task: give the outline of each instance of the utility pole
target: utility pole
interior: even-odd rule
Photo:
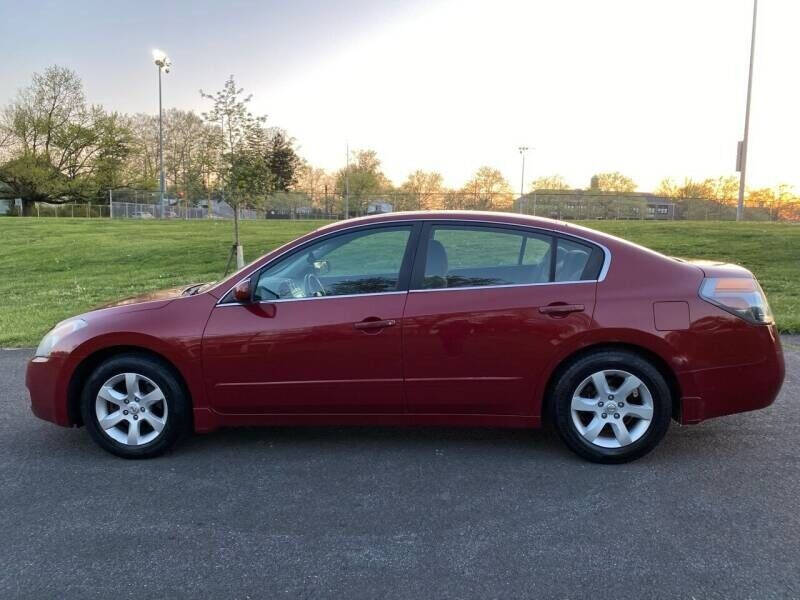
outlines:
[[[349,143],[346,143],[346,160],[345,183],[345,219],[349,219]]]
[[[746,169],[748,146],[751,94],[753,73],[754,53],[756,38],[757,0],[753,0],[753,10],[751,39],[749,69],[747,89],[745,118],[744,127],[743,139],[739,142],[737,150],[737,169],[740,173],[736,219],[740,222],[744,217],[744,199],[746,175]]]
[[[523,214],[524,181],[525,171],[525,162],[526,154],[529,148],[526,146],[521,146],[518,148],[521,155],[522,160],[521,167],[521,180],[520,189],[519,212]]]

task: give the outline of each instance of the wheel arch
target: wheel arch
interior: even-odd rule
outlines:
[[[143,356],[158,362],[173,374],[181,387],[190,405],[193,406],[191,391],[186,379],[174,363],[162,354],[149,348],[133,345],[114,345],[98,349],[89,354],[80,361],[73,371],[67,386],[67,408],[70,424],[77,426],[83,426],[80,407],[80,397],[85,381],[95,367],[112,357],[124,354]],[[189,411],[191,415],[194,411]]]
[[[639,355],[649,361],[664,377],[670,390],[672,405],[672,418],[680,422],[681,406],[681,389],[677,376],[666,360],[657,353],[643,346],[627,342],[598,342],[583,347],[564,357],[551,372],[544,389],[544,394],[541,406],[541,419],[543,423],[551,421],[553,412],[552,406],[553,390],[559,379],[570,365],[584,357],[602,351],[624,351]]]

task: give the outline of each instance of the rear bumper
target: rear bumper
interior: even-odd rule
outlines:
[[[783,353],[777,332],[774,330],[774,341],[761,360],[755,363],[697,370],[683,373],[680,378],[683,391],[680,422],[684,424],[695,424],[710,418],[765,408],[773,403],[780,391],[785,376],[785,366]]]
[[[71,426],[67,404],[66,384],[64,380],[64,359],[60,357],[34,357],[28,364],[26,372],[26,385],[30,395],[32,412],[39,418],[64,426]]]

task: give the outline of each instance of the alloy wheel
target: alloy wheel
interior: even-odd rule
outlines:
[[[582,381],[575,390],[571,402],[571,415],[573,424],[583,439],[591,444],[604,448],[621,448],[634,443],[646,433],[652,423],[654,411],[652,394],[643,381],[633,374],[623,370],[603,370],[594,373]]]
[[[140,446],[150,443],[160,436],[166,426],[168,415],[168,408],[165,396],[157,384],[147,377],[137,373],[127,372],[117,374],[110,378],[101,386],[95,401],[95,413],[97,421],[103,433],[116,442],[130,446]]]

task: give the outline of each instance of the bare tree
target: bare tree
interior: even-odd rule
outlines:
[[[462,190],[465,208],[480,210],[506,210],[512,206],[513,196],[510,185],[499,170],[487,166],[483,166],[477,170],[472,179],[466,184]]]
[[[268,144],[268,137],[263,125],[267,117],[253,115],[247,107],[253,95],[244,96],[244,89],[236,86],[233,75],[231,75],[222,89],[214,94],[209,94],[199,91],[202,97],[212,101],[212,109],[202,115],[209,124],[219,125],[221,155],[218,167],[217,176],[222,187],[224,197],[233,208],[234,218],[233,254],[235,252],[237,268],[244,266],[243,252],[239,235],[239,210],[242,206],[254,204],[268,192],[271,186],[271,175],[266,161]]]
[[[617,192],[628,193],[636,191],[637,185],[632,179],[618,172],[605,172],[596,174],[592,177],[590,189],[594,191],[609,192]]]
[[[443,177],[439,172],[428,172],[421,170],[416,170],[410,174],[402,185],[401,190],[412,195],[413,206],[408,207],[418,210],[428,210],[441,209],[443,205],[443,194],[444,190]]]
[[[538,190],[556,190],[560,191],[573,189],[565,179],[560,175],[557,174],[553,175],[540,177],[532,181],[531,185],[531,189],[535,191]]]

